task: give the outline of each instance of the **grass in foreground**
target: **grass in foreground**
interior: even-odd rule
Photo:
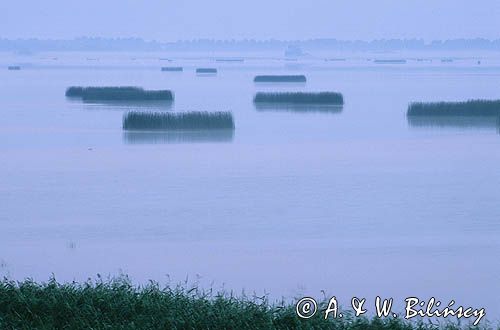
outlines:
[[[66,97],[73,97],[80,98],[84,101],[173,101],[173,93],[168,90],[147,90],[137,87],[78,87],[74,86],[68,88],[65,93]]]
[[[349,316],[339,319],[323,319],[319,311],[312,319],[299,319],[295,313],[295,306],[284,304],[270,304],[266,298],[237,297],[226,292],[202,291],[195,287],[188,288],[184,286],[162,287],[152,281],[148,286],[134,287],[126,277],[106,281],[100,279],[83,283],[60,284],[53,279],[46,283],[38,283],[28,280],[19,283],[6,280],[0,281],[0,328],[5,329],[256,329],[336,329],[340,330],[385,329],[390,330],[437,329],[460,329],[457,325],[449,323],[438,325],[427,323],[409,323],[396,319],[378,319],[356,318]]]
[[[500,100],[469,100],[464,102],[436,102],[432,103],[416,102],[410,104],[407,111],[407,116],[500,116]]]
[[[166,113],[156,113],[128,112],[123,119],[123,129],[126,130],[210,130],[233,129],[235,128],[234,121],[231,112],[215,112],[211,113],[207,112]]]
[[[301,104],[317,104],[340,105],[344,103],[342,94],[334,92],[326,92],[312,93],[296,92],[274,93],[268,93],[260,92],[255,95],[254,100],[255,103],[278,103]]]
[[[259,75],[254,78],[254,82],[306,82],[306,77],[303,75]]]

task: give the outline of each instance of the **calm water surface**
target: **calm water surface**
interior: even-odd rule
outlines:
[[[488,319],[500,319],[500,139],[498,122],[485,120],[407,121],[405,114],[409,101],[465,100],[469,98],[500,99],[500,65],[484,63],[479,67],[471,61],[450,65],[411,63],[402,66],[365,64],[361,59],[336,63],[317,61],[291,62],[255,59],[239,63],[222,63],[207,59],[181,59],[165,64],[152,54],[137,60],[107,54],[96,63],[88,61],[85,54],[58,54],[58,59],[35,57],[26,60],[0,55],[1,64],[29,62],[21,71],[0,71],[0,275],[16,279],[28,277],[46,281],[52,274],[64,281],[125,273],[141,284],[150,279],[178,282],[188,277],[204,286],[270,294],[272,298],[286,297],[335,295],[347,306],[352,296],[371,297],[380,295],[402,301],[406,296],[436,297],[447,303],[452,298],[460,304],[487,308]],[[236,124],[235,134],[160,134],[124,133],[121,128],[123,114],[127,111],[233,111]],[[141,105],[86,104],[65,99],[64,90],[71,85],[130,85],[174,90],[176,100],[171,106]],[[300,109],[255,109],[251,99],[256,91],[342,91],[346,103],[342,110],[305,112]],[[307,84],[253,84],[254,75],[268,73],[307,74]],[[217,76],[196,76],[194,67],[208,65],[220,68]],[[160,72],[160,66],[186,66],[183,73]]]

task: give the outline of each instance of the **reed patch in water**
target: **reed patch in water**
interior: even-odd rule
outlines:
[[[379,64],[406,64],[407,62],[407,60],[403,59],[376,59],[375,58],[374,63]]]
[[[312,104],[335,105],[343,105],[344,102],[342,93],[332,92],[319,92],[315,93],[299,92],[290,92],[274,93],[260,92],[255,95],[254,99],[254,103],[265,103],[269,104],[274,103],[302,104]]]
[[[469,100],[462,102],[414,102],[409,104],[407,112],[407,116],[500,116],[500,100]]]
[[[294,83],[301,82],[306,82],[307,80],[305,75],[259,75],[254,78],[254,82],[296,82]]]
[[[166,72],[181,72],[183,71],[183,67],[163,67],[162,66],[161,71]]]
[[[218,72],[216,68],[197,68],[196,71],[197,74],[216,74]]]
[[[173,93],[168,90],[147,90],[137,87],[80,87],[75,86],[67,88],[66,92],[66,96],[80,98],[84,101],[173,101]]]
[[[230,112],[183,112],[179,113],[143,112],[129,112],[123,117],[123,130],[210,130],[235,129],[233,117]]]

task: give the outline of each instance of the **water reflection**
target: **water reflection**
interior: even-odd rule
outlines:
[[[217,75],[217,73],[210,73],[200,72],[196,72],[196,76],[199,77],[216,77]]]
[[[255,82],[254,80],[254,84],[259,86],[260,87],[284,87],[289,88],[293,87],[300,88],[305,87],[307,83],[305,82]]]
[[[125,131],[123,134],[123,141],[127,144],[158,144],[191,143],[228,143],[233,141],[234,135],[234,130],[228,130],[208,130],[186,131]]]
[[[341,113],[343,109],[342,105],[313,104],[305,104],[283,103],[267,103],[256,102],[254,105],[257,111],[283,111],[292,112],[315,113]]]
[[[500,117],[492,116],[470,117],[472,116],[407,116],[409,126],[419,128],[448,128],[465,129],[488,130],[495,130],[500,133]]]
[[[86,108],[93,109],[100,108],[98,109],[119,110],[127,110],[141,108],[139,109],[151,111],[156,110],[168,110],[172,109],[174,101],[168,100],[141,101],[106,100],[83,100],[80,98],[71,97],[67,97],[67,99],[74,103],[82,103]]]

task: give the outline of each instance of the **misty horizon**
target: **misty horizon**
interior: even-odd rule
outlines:
[[[427,40],[423,38],[387,38],[365,39],[346,39],[331,37],[315,37],[298,39],[276,38],[207,38],[197,37],[182,39],[164,41],[160,40],[133,36],[128,36],[110,37],[103,35],[91,36],[87,35],[83,35],[67,38],[40,38],[36,37],[14,38],[4,37],[0,35],[0,40],[7,41],[67,41],[90,40],[136,40],[146,42],[165,44],[170,44],[184,42],[203,42],[207,41],[212,42],[294,42],[325,41],[348,42],[359,42],[364,43],[396,41],[413,42],[418,42],[425,45],[431,45],[435,43],[451,41],[474,41],[495,42],[500,41],[500,34],[498,38],[485,38],[481,37],[467,38],[459,38],[433,39]]]
[[[52,0],[41,2],[21,0],[0,2],[0,37],[10,39],[25,38],[58,39],[70,39],[80,36],[115,38],[120,37],[135,37],[164,42],[179,40],[204,39],[230,40],[257,39],[303,40],[317,38],[335,38],[341,40],[409,39],[440,40],[463,38],[468,39],[480,38],[498,39],[500,27],[500,3],[494,0],[464,1],[441,0],[423,4],[416,0],[402,2],[394,0],[383,0],[375,2],[356,1],[337,1],[317,0],[313,2],[276,0],[272,2],[257,0],[250,2],[235,2],[227,0],[217,0],[210,2],[187,0],[180,2],[153,0],[142,2],[131,0],[120,1],[114,0],[103,2],[92,0],[80,3]]]
[[[275,39],[261,40],[250,39],[236,40],[199,39],[187,40],[181,40],[173,42],[161,42],[154,40],[145,40],[141,38],[112,38],[90,37],[82,37],[73,39],[0,39],[0,51],[28,52],[37,51],[105,51],[109,50],[124,51],[134,50],[139,51],[148,51],[219,50],[245,51],[252,50],[283,50],[291,46],[296,46],[308,50],[362,51],[382,51],[389,50],[393,51],[406,50],[416,51],[423,50],[459,50],[481,50],[500,51],[500,39],[492,40],[479,38],[473,39],[463,39],[435,40],[427,42],[422,39],[381,39],[369,41],[353,40],[340,40],[331,38],[299,40],[279,40]]]

